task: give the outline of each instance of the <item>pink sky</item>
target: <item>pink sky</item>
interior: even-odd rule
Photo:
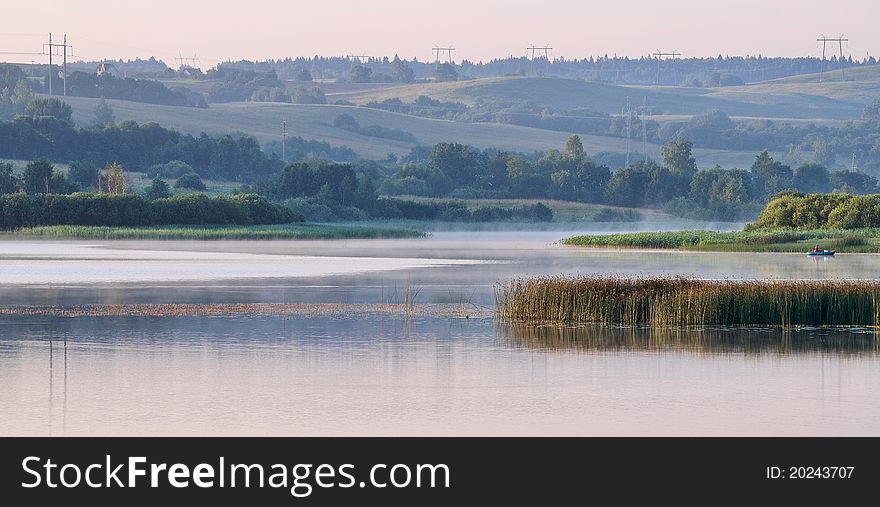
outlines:
[[[46,1],[31,2],[13,0],[4,4],[0,27],[0,60],[45,62],[44,56],[1,54],[15,51],[38,52],[50,31],[58,38],[66,32],[78,55],[90,59],[157,56],[173,66],[179,52],[186,56],[197,55],[204,69],[226,59],[261,59],[303,55],[342,55],[355,53],[379,56],[398,54],[406,58],[430,59],[433,44],[456,46],[456,59],[483,60],[510,55],[524,55],[529,44],[554,46],[553,55],[575,58],[607,54],[642,56],[658,49],[679,51],[685,56],[707,56],[721,54],[759,54],[781,56],[820,55],[815,38],[821,34],[832,36],[844,34],[852,40],[844,50],[855,58],[880,54],[880,30],[875,29],[880,7],[876,0],[749,0],[729,1],[683,0],[546,0],[541,2],[517,0],[445,0],[441,2],[394,0],[353,1],[239,0],[186,1],[147,0],[136,3],[116,0]]]

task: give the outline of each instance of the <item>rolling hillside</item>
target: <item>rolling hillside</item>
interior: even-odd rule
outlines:
[[[117,120],[151,121],[195,135],[200,133],[221,134],[237,131],[252,135],[262,143],[280,140],[281,121],[286,118],[290,135],[325,141],[334,146],[348,146],[360,155],[369,158],[384,158],[388,153],[405,154],[414,146],[410,143],[366,136],[333,127],[333,118],[342,113],[350,114],[363,126],[376,125],[400,129],[413,134],[419,143],[427,145],[442,142],[460,142],[480,147],[525,152],[561,148],[569,134],[532,128],[490,123],[462,123],[424,118],[359,107],[330,105],[301,105],[247,102],[243,103],[215,104],[207,109],[201,109],[154,105],[110,100]],[[751,164],[755,153],[718,150],[695,150],[699,165],[708,167],[716,165],[745,167]],[[623,152],[626,148],[626,139],[599,136],[581,136],[586,152],[611,151]],[[68,97],[66,101],[73,107],[75,121],[79,124],[87,124],[93,119],[93,110],[99,99]],[[656,157],[659,153],[659,146],[649,144],[649,155]],[[630,148],[634,152],[639,150],[640,143],[633,141]]]
[[[359,104],[397,97],[410,102],[422,94],[443,101],[457,101],[472,105],[479,99],[497,99],[514,102],[529,100],[541,105],[561,109],[583,107],[611,114],[618,114],[628,99],[634,104],[641,104],[645,101],[659,115],[691,115],[714,109],[718,109],[737,117],[785,119],[857,119],[866,104],[880,95],[880,65],[872,67],[850,70],[842,82],[839,71],[806,75],[734,87],[714,88],[620,86],[569,79],[504,77],[445,83],[424,83],[365,91],[343,92],[327,95],[332,99],[343,99]]]

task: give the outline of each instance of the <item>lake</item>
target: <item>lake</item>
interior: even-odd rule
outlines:
[[[868,330],[627,329],[590,326],[569,328],[510,325],[491,318],[495,284],[516,277],[571,274],[679,275],[709,278],[880,279],[880,256],[851,254],[823,260],[796,254],[749,254],[583,250],[556,245],[566,232],[438,232],[428,239],[333,241],[0,241],[0,435],[879,435],[880,411],[873,388],[880,383],[880,341]],[[412,299],[421,307],[409,315],[385,309]],[[155,309],[181,309],[172,317],[155,315]],[[460,310],[449,314],[423,310],[451,306]],[[285,308],[281,312],[253,313],[252,308]]]

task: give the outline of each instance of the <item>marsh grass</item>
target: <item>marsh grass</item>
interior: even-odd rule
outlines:
[[[691,230],[687,231],[647,232],[600,235],[581,235],[568,238],[561,243],[568,246],[696,250],[701,251],[759,252],[805,252],[817,243],[835,248],[842,252],[880,252],[880,229],[832,230],[753,229],[744,231],[724,232]]]
[[[13,231],[14,235],[41,236],[55,238],[94,239],[106,240],[121,239],[205,240],[236,239],[256,239],[260,240],[283,239],[359,239],[424,237],[425,233],[410,229],[349,225],[299,224],[284,224],[260,226],[180,226],[134,227],[73,226],[67,225],[23,228]]]
[[[501,319],[558,323],[594,323],[620,325],[685,326],[761,326],[791,328],[801,326],[876,326],[880,321],[880,281],[715,281],[686,278],[629,278],[609,276],[608,277],[542,278],[516,280],[496,286],[497,309]]]

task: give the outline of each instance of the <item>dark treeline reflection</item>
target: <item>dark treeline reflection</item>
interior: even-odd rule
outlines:
[[[880,353],[880,337],[871,329],[823,329],[815,328],[785,331],[778,329],[718,328],[626,327],[595,325],[573,327],[499,322],[495,328],[500,338],[516,347],[539,350],[608,351],[686,351],[698,353],[792,354],[822,352],[846,354],[867,354],[874,355]]]

